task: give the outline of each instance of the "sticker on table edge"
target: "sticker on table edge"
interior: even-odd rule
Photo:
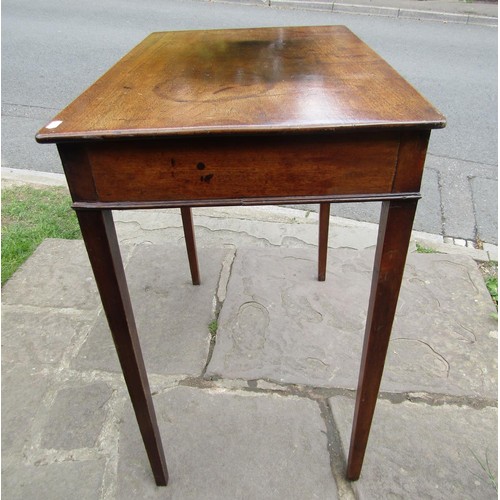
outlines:
[[[51,122],[44,128],[49,129],[54,129],[58,127],[62,122],[61,120],[56,120]]]

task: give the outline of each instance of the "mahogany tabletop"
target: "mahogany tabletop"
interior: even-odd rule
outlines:
[[[152,33],[36,134],[37,141],[51,143],[139,137],[146,138],[181,135],[279,133],[397,127],[430,129],[445,127],[445,118],[387,63],[345,26],[323,26],[163,32]]]

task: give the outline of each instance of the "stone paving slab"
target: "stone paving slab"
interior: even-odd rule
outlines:
[[[2,495],[8,500],[67,500],[71,499],[86,500],[97,500],[101,498],[101,485],[105,464],[105,460],[92,460],[94,461],[76,462],[71,461],[43,466],[20,465],[4,470],[2,474]]]
[[[8,363],[2,360],[2,402],[1,409],[2,431],[1,441],[2,445],[2,470],[13,464],[19,464],[22,460],[24,446],[28,443],[30,436],[30,430],[34,420],[39,411],[43,396],[52,382],[52,378],[42,374],[39,369],[33,368],[28,364]]]
[[[226,298],[220,314],[216,344],[206,375],[225,378],[266,379],[277,382],[356,389],[368,301],[374,252],[370,250],[360,251],[338,250],[330,253],[326,282],[321,283],[316,280],[316,252],[297,249],[237,249]],[[436,393],[496,398],[497,359],[490,354],[497,349],[496,323],[491,316],[495,310],[475,263],[468,258],[435,254],[409,254],[381,390],[400,392],[423,391]]]
[[[485,466],[487,457],[491,472],[497,477],[498,461],[497,408],[489,407],[481,409],[451,405],[433,406],[406,401],[397,405],[379,398],[360,479],[352,484],[360,500],[381,498],[436,499],[478,499],[485,500],[499,498],[481,464]],[[354,400],[344,397],[334,397],[329,400],[335,422],[340,434],[344,455],[348,455]]]
[[[223,261],[229,250],[217,249],[198,249],[198,255],[202,285],[192,286],[187,257],[185,248],[160,245],[151,245],[143,244],[135,248],[126,267],[127,279],[143,354],[148,372],[166,375],[200,375],[206,363],[210,342],[209,323],[214,319],[216,294]],[[104,371],[121,372],[114,346],[104,314],[100,314],[99,318],[91,330],[77,357],[71,362],[71,367],[80,370],[98,369]]]
[[[82,242],[47,240],[3,289],[2,432],[2,488],[7,498],[99,498],[103,500],[133,498],[348,498],[351,486],[340,478],[343,470],[332,447],[336,442],[333,419],[327,415],[326,398],[336,391],[310,393],[309,385],[321,385],[329,369],[339,378],[347,368],[346,388],[357,376],[365,312],[349,313],[349,304],[368,294],[373,249],[331,251],[327,283],[316,282],[316,249],[238,248],[231,268],[234,251],[217,248],[199,249],[201,275],[207,289],[191,286],[185,249],[181,238],[177,246],[143,245],[122,248],[137,317],[141,316],[140,333],[155,395],[154,399],[172,481],[166,489],[156,488],[118,367],[113,365],[115,353],[103,319],[98,317],[99,302]],[[490,498],[482,477],[466,482],[463,471],[479,474],[475,461],[462,452],[468,445],[481,461],[487,452],[492,469],[496,467],[489,444],[495,442],[495,408],[483,407],[496,397],[496,326],[489,316],[493,308],[473,261],[453,255],[410,255],[405,282],[409,288],[399,305],[384,389],[397,392],[405,387],[432,392],[422,399],[435,402],[442,391],[448,403],[457,394],[464,407],[380,402],[383,431],[371,452],[378,469],[364,469],[362,479],[354,488],[360,498],[391,498],[391,492],[406,498],[419,498],[418,491],[438,499],[446,486],[453,483],[455,498]],[[223,299],[214,357],[244,366],[243,380],[226,380],[237,376],[225,372],[224,379],[212,384],[200,376],[208,357],[208,323]],[[352,420],[352,400],[329,400],[345,448]],[[304,376],[305,389],[246,380],[262,377],[262,363],[271,364],[271,375]],[[287,344],[278,336],[265,337],[264,350],[259,332],[266,325],[265,312],[253,302],[264,304]],[[227,337],[226,311],[242,309],[235,335]],[[401,445],[400,455],[409,462],[404,470],[390,458]],[[423,464],[410,454],[409,445],[426,457]],[[439,450],[439,436],[445,432],[446,418],[452,423]],[[186,334],[197,321],[203,334]],[[335,324],[322,333],[322,323],[335,320]],[[174,333],[162,333],[165,324],[173,325]],[[281,353],[282,362],[272,367],[273,357]],[[191,376],[181,358],[193,363]],[[229,346],[229,354],[216,354],[224,345]],[[169,303],[171,296],[181,296],[181,302]],[[379,464],[376,444],[382,441]],[[300,350],[311,360],[295,357]],[[455,432],[458,449],[451,446]],[[428,474],[432,486],[423,485]],[[185,382],[202,388],[181,386]],[[122,413],[123,400],[129,409]],[[191,378],[178,382],[186,374]]]
[[[81,240],[68,240],[46,239],[38,247],[32,255],[3,287],[2,302],[6,304],[25,305],[56,308],[71,308],[87,310],[94,309],[99,305],[100,301],[91,268],[85,248]]]
[[[92,312],[67,309],[57,309],[3,304],[2,309],[2,362],[23,364],[27,366],[58,366],[62,360],[66,350],[80,338],[86,336],[97,315]]]
[[[117,499],[142,498],[180,499],[184,500],[215,499],[327,499],[337,499],[336,485],[331,473],[325,427],[317,403],[307,399],[266,394],[234,393],[223,390],[203,390],[186,387],[179,387],[153,397],[169,468],[170,480],[168,488],[159,488],[155,486],[134,416],[130,404],[124,415],[120,438]]]
[[[250,247],[317,248],[319,218],[317,205],[301,205],[301,210],[285,207],[270,206],[193,208],[193,214],[197,246],[209,248]],[[135,244],[143,242],[162,245],[166,242],[184,247],[184,239],[179,209],[161,210],[121,211],[113,213],[120,242]],[[377,241],[378,224],[357,221],[331,215],[328,248],[341,248],[362,249],[374,247]],[[415,251],[415,241],[442,253],[456,253],[469,256],[478,261],[489,261],[488,251],[444,243],[442,236],[413,230],[410,248]],[[380,203],[362,203],[360,204],[333,204],[331,208],[332,214],[339,214],[339,209],[346,205],[357,206],[362,210],[372,210],[376,204],[374,220],[378,221],[380,210]],[[492,245],[491,253],[498,248]]]
[[[102,382],[66,387],[58,391],[51,406],[43,425],[40,444],[41,448],[61,450],[70,450],[78,448],[95,448],[106,418],[106,405],[112,394],[112,389],[106,384]]]
[[[318,236],[318,214],[301,210],[293,210],[282,207],[213,207],[209,208],[196,208],[192,209],[195,228],[195,237],[199,247],[214,247],[219,248],[232,245],[239,247],[249,246],[254,247],[287,247],[310,248],[317,246]],[[184,246],[184,239],[180,211],[175,209],[159,211],[144,210],[131,212],[125,211],[114,213],[119,240],[125,243],[149,242],[153,244],[162,244],[166,241]],[[332,247],[363,248],[374,246],[377,240],[378,226],[331,217],[329,245]]]
[[[456,255],[412,254],[408,258],[403,287],[398,306],[388,354],[388,365],[386,381],[382,388],[389,391],[401,391],[400,380],[404,380],[410,390],[420,390],[452,395],[462,395],[497,399],[498,381],[498,371],[497,358],[490,353],[498,350],[497,322],[494,318],[496,310],[475,262],[470,258]]]

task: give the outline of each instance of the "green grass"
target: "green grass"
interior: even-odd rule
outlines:
[[[438,253],[436,250],[422,245],[420,243],[416,242],[416,249],[417,253],[423,253],[427,254],[434,253]]]
[[[493,300],[497,306],[498,308],[498,277],[496,276],[490,276],[485,279],[486,286]]]
[[[3,285],[26,259],[30,256],[41,242],[46,238],[80,239],[81,235],[76,216],[70,207],[71,199],[63,188],[54,187],[41,189],[28,186],[19,186],[2,189],[1,257],[2,269],[1,279]]]
[[[487,276],[484,280],[486,287],[490,293],[492,299],[497,309],[497,313],[492,313],[491,317],[498,321],[498,276]]]
[[[489,261],[487,262],[481,262],[477,264],[482,275],[489,293],[498,311],[498,261]],[[491,314],[492,318],[498,321],[498,312],[496,312]]]
[[[480,270],[482,274],[487,288],[490,294],[493,301],[498,309],[498,261],[490,261],[488,262],[480,262],[478,265]]]
[[[487,480],[496,492],[498,493],[498,488],[497,479],[489,463],[487,450],[485,453],[485,461],[480,460],[474,452],[470,450],[471,453],[478,463],[483,471],[485,475]],[[484,479],[482,476],[474,474],[482,480]]]
[[[214,338],[217,332],[218,326],[218,322],[216,318],[209,323],[208,328],[212,338]]]

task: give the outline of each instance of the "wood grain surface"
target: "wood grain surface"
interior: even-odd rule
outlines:
[[[371,49],[344,26],[325,26],[169,32],[152,33],[37,134],[38,142],[60,142],[66,140],[89,140],[103,138],[155,137],[180,134],[286,132],[316,130],[333,130],[357,127],[409,127],[436,128],[445,126],[445,118],[392,68]]]

